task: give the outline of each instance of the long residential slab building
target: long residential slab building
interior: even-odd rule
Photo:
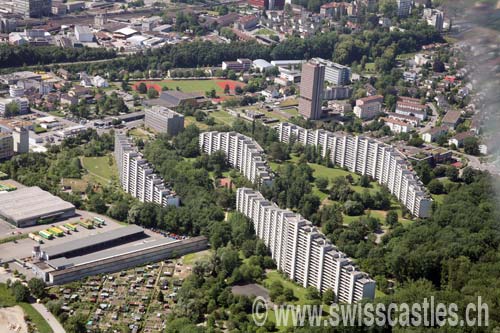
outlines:
[[[159,176],[155,174],[152,166],[137,149],[130,139],[118,132],[115,136],[115,148],[114,153],[119,172],[120,183],[124,191],[143,202],[151,202],[163,206],[174,205],[179,206],[180,202],[179,197],[169,188],[165,185],[163,179]]]
[[[310,130],[288,123],[280,123],[277,128],[280,141],[285,143],[296,142],[305,145],[310,145],[321,147],[322,156],[327,157],[336,165],[362,175],[368,175],[387,188],[415,216],[423,218],[430,216],[432,201],[416,174],[405,159],[395,148],[371,138],[349,135],[345,133],[335,133],[324,130]]]
[[[265,199],[260,192],[247,188],[238,188],[237,193],[237,199],[236,204],[237,210],[252,220],[256,235],[264,241],[276,263],[278,269],[285,273],[289,278],[305,287],[311,286],[323,292],[329,289],[333,290],[338,302],[347,303],[353,303],[358,302],[365,298],[373,299],[375,295],[375,282],[365,273],[359,271],[350,259],[325,238],[312,223],[298,214],[280,208],[275,204]]]
[[[226,158],[228,162],[233,168],[238,169],[248,179],[253,183],[264,184],[268,184],[272,183],[272,174],[268,165],[264,157],[264,151],[259,144],[252,139],[242,134],[235,132],[221,132],[214,131],[210,132],[204,132],[200,134],[199,140],[200,150],[205,153],[210,154],[219,151],[226,153]]]

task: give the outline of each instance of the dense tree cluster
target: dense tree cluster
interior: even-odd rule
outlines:
[[[52,46],[31,46],[25,45],[21,46],[17,46],[2,44],[4,45],[0,45],[0,68],[14,67],[34,65],[40,65],[56,63],[69,62],[85,61],[105,59],[110,59],[116,57],[116,51],[102,48],[90,48],[86,47],[82,48],[63,48]]]

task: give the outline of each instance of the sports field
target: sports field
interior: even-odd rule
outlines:
[[[173,80],[151,81],[142,81],[138,82],[133,85],[134,89],[137,89],[137,86],[142,82],[144,82],[148,88],[152,87],[161,93],[162,88],[166,87],[170,90],[176,90],[177,88],[181,91],[186,92],[194,92],[203,94],[208,91],[215,89],[217,93],[223,95],[226,84],[229,85],[231,95],[234,94],[234,91],[237,86],[243,87],[246,85],[242,82],[231,80],[214,80],[208,79],[206,80]]]

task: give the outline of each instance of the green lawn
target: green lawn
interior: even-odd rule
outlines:
[[[187,92],[194,92],[203,94],[208,91],[215,89],[217,93],[222,95],[224,91],[224,87],[227,82],[232,90],[235,85],[244,86],[244,84],[238,81],[226,80],[212,80],[208,79],[206,80],[174,80],[152,81],[143,81],[147,84],[157,85],[161,87],[166,87],[171,90],[176,90],[178,87],[180,91]]]
[[[210,255],[210,251],[208,250],[204,250],[206,251],[202,251],[188,254],[182,257],[182,261],[184,265],[192,265],[196,262],[200,260],[208,259]]]
[[[259,35],[263,35],[272,36],[277,34],[273,31],[269,29],[265,28],[262,28],[260,29],[255,33]]]
[[[0,282],[0,307],[9,307],[17,305],[21,306],[25,314],[29,320],[37,328],[40,333],[49,333],[53,332],[49,325],[44,319],[29,303],[23,302],[17,302],[11,293],[6,284]]]
[[[228,125],[232,125],[233,121],[234,123],[235,118],[226,111],[220,110],[220,111],[209,112],[209,116],[212,116],[218,124]]]
[[[109,156],[104,156],[102,157],[81,157],[82,165],[95,180],[100,183],[109,183],[112,176],[116,175],[116,166],[113,158],[112,161],[113,161],[112,165],[109,165]]]
[[[53,116],[59,117],[63,117],[66,115],[61,111],[55,110],[57,111],[50,111],[49,114]]]
[[[293,282],[282,277],[277,271],[274,270],[267,273],[265,278],[263,282],[264,287],[268,288],[273,282],[278,281],[282,283],[283,287],[288,288],[293,290],[294,296],[298,299],[292,303],[299,304],[303,304],[307,303],[306,294],[306,289],[300,286]]]
[[[290,98],[281,102],[280,105],[281,107],[292,106],[298,106],[298,99],[294,98]]]

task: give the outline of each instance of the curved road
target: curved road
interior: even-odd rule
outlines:
[[[48,311],[44,304],[38,303],[33,303],[31,304],[35,310],[37,310],[50,326],[52,328],[53,332],[54,333],[66,333],[65,329],[63,327],[59,322],[53,315],[53,314]]]

